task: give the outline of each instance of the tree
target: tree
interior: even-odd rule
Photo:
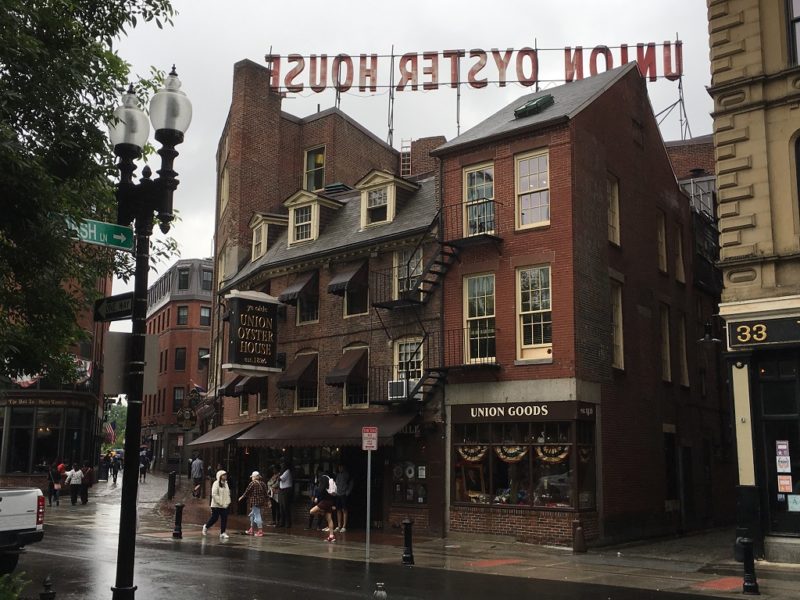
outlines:
[[[103,444],[102,451],[105,452],[111,449],[124,447],[127,418],[127,405],[119,404],[111,404],[107,412],[106,420],[115,428],[115,441],[111,444]]]
[[[77,324],[77,315],[96,298],[97,279],[126,269],[130,261],[108,250],[74,242],[65,221],[89,218],[115,222],[116,210],[113,191],[114,157],[104,128],[119,97],[119,90],[127,86],[130,66],[115,52],[115,40],[142,20],[169,24],[174,11],[169,0],[4,0],[0,16],[0,188],[3,199],[0,220],[0,377],[46,372],[51,379],[67,381],[75,366],[67,349],[86,335]],[[156,81],[152,78],[136,83],[139,91],[155,87]]]

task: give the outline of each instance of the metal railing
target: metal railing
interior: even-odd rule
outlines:
[[[501,204],[492,199],[481,199],[476,201],[465,202],[444,206],[442,210],[443,220],[443,232],[442,236],[444,241],[460,240],[482,236],[490,236],[499,237],[501,232],[498,217],[498,208]]]

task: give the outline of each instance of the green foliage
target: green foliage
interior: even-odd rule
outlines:
[[[0,577],[0,600],[14,600],[19,599],[24,588],[30,582],[24,579],[24,573],[19,573],[15,574],[7,574]]]
[[[112,404],[107,412],[107,422],[115,424],[116,440],[113,444],[103,443],[102,448],[102,452],[104,453],[111,449],[124,447],[127,417],[127,405],[117,404]]]
[[[142,20],[170,24],[174,12],[169,0],[4,0],[0,16],[0,188],[3,198],[0,225],[0,376],[6,377],[24,373],[46,372],[51,380],[69,380],[74,368],[68,353],[69,347],[86,335],[77,324],[77,317],[97,295],[97,281],[113,272],[129,273],[130,261],[108,250],[74,242],[65,225],[65,218],[115,221],[114,158],[104,125],[109,119],[129,76],[129,66],[115,51],[115,41]],[[158,77],[152,76],[136,85],[139,91],[152,89]],[[169,240],[159,252],[170,252]]]

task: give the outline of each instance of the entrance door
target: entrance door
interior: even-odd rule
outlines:
[[[765,478],[762,487],[768,512],[767,527],[769,533],[784,535],[800,535],[800,409],[798,377],[798,355],[789,352],[775,356],[774,360],[760,360],[758,372],[760,389],[761,449]]]
[[[366,500],[367,452],[363,451],[358,447],[342,448],[342,461],[347,467],[353,483],[352,493],[348,501],[348,528],[364,529],[366,525]],[[383,466],[385,449],[379,448],[372,457],[371,519],[373,523],[383,521]]]

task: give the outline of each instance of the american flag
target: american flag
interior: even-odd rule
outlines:
[[[104,436],[106,443],[113,444],[116,440],[116,434],[115,430],[116,422],[112,423],[106,422],[104,425]]]

